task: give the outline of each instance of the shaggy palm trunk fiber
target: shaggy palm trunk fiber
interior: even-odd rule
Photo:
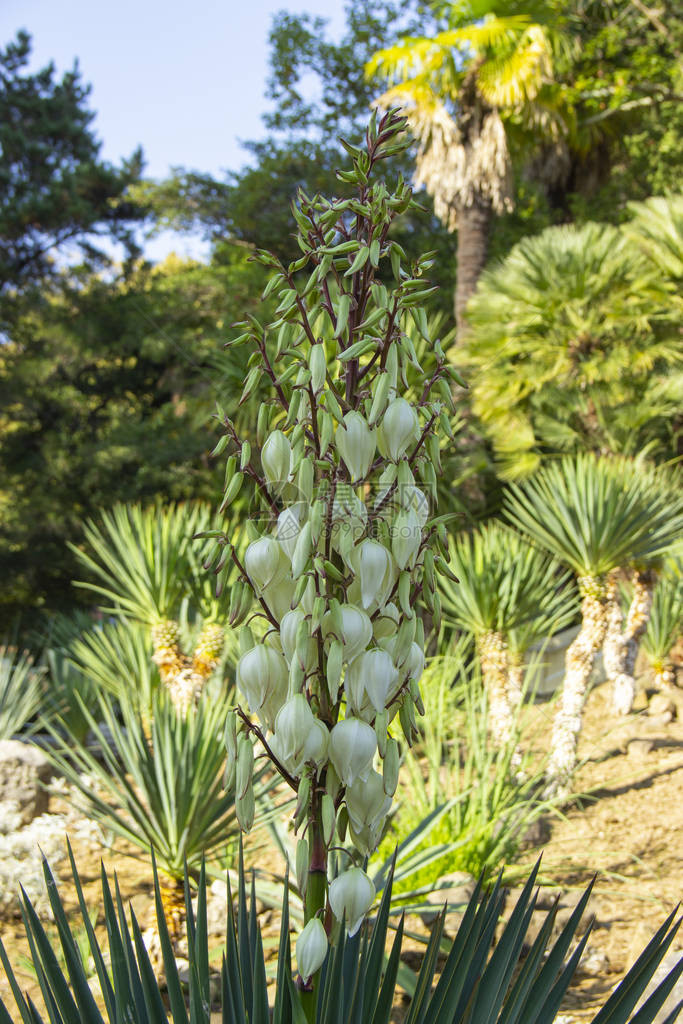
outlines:
[[[494,631],[489,631],[479,636],[477,643],[477,649],[481,668],[483,684],[487,695],[490,733],[494,744],[500,748],[506,747],[513,742],[515,729],[514,715],[509,696],[509,652],[507,643],[502,633]],[[521,753],[515,748],[512,753],[510,763],[512,768],[518,768],[521,762]]]
[[[636,571],[633,577],[634,592],[624,628],[617,582],[617,574],[610,574],[607,585],[607,624],[603,652],[607,678],[612,684],[612,707],[617,714],[626,715],[632,710],[636,691],[635,668],[640,640],[647,628],[651,609],[654,583],[654,574],[650,572]]]
[[[507,695],[510,706],[515,709],[521,704],[524,680],[524,666],[521,652],[509,650],[508,657]]]
[[[553,724],[550,756],[548,765],[546,795],[567,797],[575,766],[578,737],[581,729],[583,708],[595,658],[603,643],[606,627],[606,608],[604,583],[599,577],[585,576],[578,579],[581,596],[582,621],[580,631],[568,649],[566,654],[564,682],[561,703]]]

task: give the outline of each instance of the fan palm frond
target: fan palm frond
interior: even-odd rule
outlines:
[[[589,452],[548,463],[525,483],[510,485],[505,496],[505,514],[510,522],[535,542],[573,569],[578,576],[602,577],[616,568],[653,561],[667,552],[678,539],[683,528],[683,493],[680,486],[680,475],[675,478],[666,472],[626,458],[598,458]]]
[[[190,593],[204,618],[218,615],[218,604],[213,595],[212,579],[201,567],[207,553],[207,541],[194,541],[195,535],[211,528],[215,517],[208,504],[193,502],[163,506],[117,505],[109,512],[103,512],[99,522],[89,521],[85,524],[86,549],[73,548],[82,565],[93,578],[94,582],[79,581],[77,585],[93,592],[101,602],[104,610],[113,614],[124,614],[137,621],[151,623],[176,616],[184,596]]]

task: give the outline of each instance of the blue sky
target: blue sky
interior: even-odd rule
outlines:
[[[95,125],[105,158],[116,161],[143,144],[149,177],[162,177],[172,165],[183,165],[218,175],[223,168],[238,169],[247,159],[237,140],[256,138],[263,132],[259,118],[266,105],[264,93],[268,54],[267,38],[273,14],[282,8],[295,12],[307,11],[330,18],[332,34],[338,34],[344,22],[342,0],[181,0],[45,0],[0,0],[0,41],[3,46],[23,27],[34,36],[33,66],[42,66],[53,59],[59,71],[68,70],[78,56],[84,81],[93,85],[89,105],[98,113]]]

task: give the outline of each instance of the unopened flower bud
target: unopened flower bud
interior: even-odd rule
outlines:
[[[412,405],[404,398],[396,398],[390,404],[385,413],[379,430],[378,441],[382,453],[395,462],[403,456],[410,445],[417,440],[419,433],[419,424],[416,412]]]
[[[348,717],[335,725],[330,734],[329,757],[341,781],[347,786],[352,784],[356,779],[366,777],[370,770],[377,745],[375,733],[371,726],[356,718]]]
[[[290,442],[283,432],[276,430],[269,435],[264,444],[261,451],[261,459],[265,477],[270,488],[275,494],[279,494],[290,477],[292,452]]]
[[[375,898],[375,888],[370,878],[359,868],[353,867],[335,878],[329,885],[329,903],[336,918],[340,921],[344,918],[348,935],[352,937],[360,927]]]
[[[377,429],[370,428],[364,417],[356,411],[351,411],[345,415],[342,425],[338,428],[335,439],[337,448],[354,482],[363,479],[367,474],[375,456]]]
[[[296,956],[297,968],[304,984],[318,971],[324,962],[328,951],[328,941],[324,926],[319,918],[313,918],[308,923],[297,938],[295,950]]]
[[[392,525],[392,551],[397,564],[400,569],[413,568],[422,539],[422,533],[416,512],[412,509],[402,509],[398,514]]]

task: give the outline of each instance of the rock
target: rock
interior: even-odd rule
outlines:
[[[0,740],[0,801],[9,803],[16,807],[22,826],[28,824],[35,818],[47,811],[49,796],[45,788],[53,772],[50,762],[38,747],[15,740]]]
[[[211,883],[207,896],[207,930],[210,935],[224,935],[226,930],[228,913],[228,899],[227,884],[221,880],[217,879]]]
[[[632,739],[628,744],[627,751],[629,756],[639,760],[645,758],[654,748],[654,741],[650,739]]]
[[[427,903],[434,907],[432,911],[426,908],[420,911],[420,916],[424,924],[428,927],[436,920],[444,904],[447,902],[449,910],[458,910],[464,913],[465,906],[470,900],[476,888],[476,879],[468,873],[459,871],[440,877],[437,887],[423,897]]]
[[[669,951],[662,960],[636,1008],[635,1013],[673,969],[681,958],[683,952],[679,951]],[[662,1024],[683,998],[683,975],[676,982],[668,997],[653,1020],[652,1024]]]
[[[610,963],[606,954],[601,950],[587,944],[577,967],[577,975],[582,976],[601,977],[609,973],[610,967]]]
[[[648,715],[652,718],[658,718],[664,716],[668,716],[667,722],[673,720],[676,714],[676,704],[666,693],[656,693],[650,700],[648,706]]]
[[[649,716],[647,723],[645,723],[644,728],[649,732],[659,731],[671,723],[673,717],[670,711],[662,714]]]

